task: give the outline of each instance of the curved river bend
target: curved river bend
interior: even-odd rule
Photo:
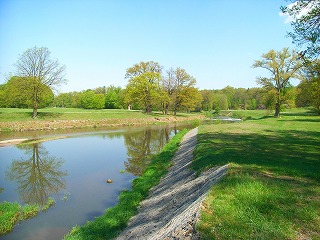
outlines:
[[[105,209],[115,205],[120,191],[130,188],[132,180],[141,174],[148,165],[152,154],[157,153],[180,129],[192,127],[186,125],[163,125],[159,126],[153,126],[106,130],[93,132],[73,133],[67,133],[66,138],[20,146],[10,146],[0,148],[0,201],[18,202],[22,204],[35,203],[44,204],[50,196],[56,203],[46,211],[42,212],[35,217],[22,222],[14,227],[13,231],[0,238],[3,239],[44,239],[48,240],[55,239],[61,239],[74,225],[81,225],[104,213]],[[107,184],[106,179],[112,179],[112,184]]]

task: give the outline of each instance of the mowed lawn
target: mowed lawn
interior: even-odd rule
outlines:
[[[110,109],[94,110],[90,109],[70,108],[46,108],[44,109],[38,109],[38,115],[37,120],[76,120],[91,119],[96,120],[100,119],[117,118],[121,119],[126,118],[143,118],[152,117],[145,114],[141,111],[137,111],[133,110],[130,111],[122,109]],[[32,109],[5,108],[0,108],[0,121],[28,121],[32,120]]]
[[[201,213],[201,219],[197,226],[202,235],[202,239],[320,239],[320,117],[300,110],[301,111],[283,113],[281,118],[254,116],[251,120],[229,124],[216,124],[204,125],[199,127],[198,143],[192,168],[200,172],[213,166],[229,164],[228,174],[223,180],[212,188],[204,203]]]

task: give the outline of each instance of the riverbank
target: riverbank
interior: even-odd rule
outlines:
[[[80,109],[47,109],[39,110],[39,116],[37,119],[33,119],[29,116],[31,114],[29,109],[5,109],[0,109],[1,114],[0,121],[0,132],[17,131],[34,131],[38,130],[47,131],[51,131],[63,129],[97,128],[128,126],[137,126],[155,124],[161,124],[197,120],[201,120],[205,118],[205,116],[200,114],[178,114],[177,116],[169,115],[163,115],[159,113],[149,114],[145,114],[140,111],[116,110],[101,110],[91,111]]]
[[[281,118],[268,117],[229,124],[215,124],[199,126],[198,141],[192,166],[199,174],[209,168],[229,164],[228,174],[220,183],[213,186],[205,200],[197,227],[203,239],[319,239],[320,233],[320,148],[320,117],[306,112],[297,112],[283,113]]]
[[[196,222],[199,214],[200,206],[210,188],[224,176],[227,170],[227,165],[210,169],[199,176],[190,167],[193,157],[193,152],[196,146],[198,129],[196,128],[187,133],[184,137],[177,152],[172,160],[172,167],[170,167],[166,176],[162,178],[159,184],[150,190],[148,198],[141,202],[137,214],[131,219],[126,228],[115,240],[140,239],[198,239],[199,237],[195,229]]]

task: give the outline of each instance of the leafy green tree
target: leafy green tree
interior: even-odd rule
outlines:
[[[15,77],[11,77],[4,87],[4,92],[5,96],[4,103],[5,107],[24,108],[29,108],[33,106],[33,102],[32,100],[34,92],[33,91],[33,79],[26,77],[19,77],[13,76]],[[39,91],[38,95],[39,105],[40,108],[49,106],[53,102],[54,96],[53,91],[47,86],[39,83],[38,87]]]
[[[194,88],[196,84],[196,79],[192,76],[187,73],[185,69],[179,67],[175,69],[171,69],[167,71],[168,86],[164,87],[166,88],[171,100],[171,104],[174,112],[174,115],[176,115],[177,111],[185,107],[186,103],[189,101],[193,101],[192,97],[193,98],[198,98],[199,101],[201,97],[200,98],[199,92],[195,91],[191,88]],[[194,93],[195,95],[190,94],[190,93]]]
[[[281,51],[270,50],[269,52],[262,55],[262,60],[256,60],[253,65],[254,68],[263,68],[267,70],[271,73],[271,77],[257,77],[257,83],[269,90],[275,90],[276,98],[275,108],[275,112],[274,116],[279,117],[280,115],[280,110],[285,94],[285,89],[290,86],[290,81],[292,78],[296,78],[300,77],[298,73],[299,69],[303,66],[299,55],[295,51],[291,51],[287,48],[285,48]]]
[[[228,100],[226,95],[222,93],[214,93],[213,96],[213,109],[217,111],[223,110],[227,110],[228,108]]]
[[[223,93],[227,96],[228,106],[229,109],[237,109],[239,108],[237,99],[236,99],[235,95],[236,89],[234,87],[228,86],[222,89],[222,93]]]
[[[122,107],[121,104],[121,97],[120,93],[121,91],[121,87],[115,87],[111,85],[106,90],[106,100],[105,107],[108,109],[119,109]]]
[[[213,90],[207,90],[205,89],[200,91],[202,95],[202,107],[201,105],[202,110],[207,111],[209,111],[213,109]]]
[[[201,108],[202,96],[200,92],[197,88],[193,87],[186,87],[182,89],[180,96],[182,100],[180,104],[180,108],[183,109],[184,109],[188,112],[193,111],[191,110],[199,109]]]
[[[35,47],[25,51],[19,58],[16,64],[16,70],[17,76],[22,77],[22,80],[27,80],[31,90],[32,90],[31,99],[33,107],[33,118],[36,118],[39,105],[41,101],[41,95],[45,88],[45,86],[53,90],[53,89],[66,81],[64,78],[65,76],[65,66],[60,64],[58,60],[54,60],[50,58],[50,51],[46,48],[43,47],[39,48]]]
[[[81,96],[81,106],[86,109],[103,109],[105,106],[105,95],[101,93],[99,94],[96,93],[92,90],[88,90],[84,92],[83,92]]]
[[[57,96],[56,96],[54,101],[55,107],[70,108],[72,105],[72,95],[69,93],[62,93]]]
[[[0,84],[0,107],[6,107],[5,101],[6,99],[5,88],[5,84]]]
[[[159,83],[161,77],[159,73],[151,72],[147,72],[135,77],[131,78],[127,86],[127,90],[128,98],[133,102],[144,108],[146,113],[151,113],[152,111],[152,107],[158,103],[159,101],[160,96],[159,91],[160,93],[160,87]]]
[[[141,62],[132,66],[126,70],[125,78],[129,80],[125,90],[126,96],[126,100],[130,105],[134,105],[142,107],[145,109],[146,113],[151,113],[153,106],[158,105],[160,96],[160,84],[162,67],[156,62],[151,61],[147,62]]]
[[[314,60],[314,61],[308,63],[306,70],[305,68],[304,80],[298,85],[298,92],[297,101],[299,106],[314,106],[317,111],[319,115],[320,113],[320,60]]]
[[[281,8],[283,13],[289,15],[292,19],[291,24],[294,30],[288,34],[298,46],[303,47],[305,50],[301,52],[301,56],[306,54],[310,57],[315,56],[319,56],[320,48],[320,0],[295,0],[293,3]]]
[[[126,70],[125,79],[131,79],[135,77],[137,77],[145,73],[157,73],[161,75],[162,71],[162,67],[159,63],[151,61],[145,62],[140,61],[142,62],[139,63],[134,65]]]

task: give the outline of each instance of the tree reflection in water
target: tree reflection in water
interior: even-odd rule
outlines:
[[[22,202],[30,204],[35,203],[42,205],[46,204],[48,198],[66,187],[66,183],[64,177],[67,176],[67,171],[63,171],[61,168],[63,163],[63,159],[58,159],[52,156],[51,157],[41,143],[36,143],[23,146],[19,146],[19,148],[25,150],[26,155],[30,156],[25,159],[18,160],[14,160],[11,164],[10,168],[6,171],[6,175],[9,180],[17,183],[17,191]]]
[[[126,134],[124,136],[125,140],[125,144],[127,148],[128,153],[128,162],[123,163],[125,164],[126,171],[131,173],[135,175],[135,176],[139,176],[143,173],[150,162],[150,155],[159,152],[165,144],[169,142],[170,136],[170,131],[169,126],[160,130],[158,129],[154,130],[150,129],[146,129],[145,131],[141,132]]]

